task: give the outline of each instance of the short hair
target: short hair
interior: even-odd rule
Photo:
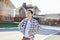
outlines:
[[[31,12],[32,15],[33,13],[33,11],[31,10],[27,10]]]

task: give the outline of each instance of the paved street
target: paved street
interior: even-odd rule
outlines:
[[[57,33],[46,38],[43,40],[60,40],[60,32]]]
[[[35,40],[56,40],[59,39],[60,40],[60,30],[59,30],[60,28],[59,27],[56,28],[56,27],[50,27],[49,26],[48,27],[46,26],[46,27],[42,26],[42,29],[40,30],[40,33],[35,35],[35,38],[34,38]],[[18,28],[7,28],[7,29],[4,28],[0,28],[0,40],[21,40],[23,36],[23,34],[21,32],[18,31]],[[13,29],[11,30],[11,29]],[[49,38],[51,38],[49,39]],[[4,30],[3,29],[4,29]],[[8,29],[8,30],[7,29]],[[5,30],[5,31],[4,31]],[[55,38],[55,39],[54,39]]]

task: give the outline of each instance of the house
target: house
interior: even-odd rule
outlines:
[[[46,22],[48,25],[60,25],[60,14],[46,14],[45,16]]]
[[[39,11],[40,11],[37,6],[33,6],[30,4],[26,5],[26,3],[22,3],[24,4],[20,7],[16,9],[16,13],[21,15],[18,15],[22,17],[25,15],[25,10],[30,9],[32,10],[35,15],[39,15]]]
[[[38,20],[40,24],[47,25],[59,26],[60,26],[60,14],[53,14],[52,12],[52,14],[40,15],[34,15],[35,18],[39,18],[39,20]]]
[[[0,0],[0,22],[9,22],[14,21],[13,17],[14,13],[14,8],[15,8],[13,4],[12,4],[10,0]]]
[[[32,10],[34,15],[39,15],[39,11],[40,11],[37,6],[33,6],[32,4],[28,4],[28,5],[25,3],[23,3],[21,7],[17,8],[16,11],[15,19],[16,21],[18,17],[19,20],[25,18],[25,10],[30,10],[28,9]]]
[[[46,16],[46,19],[60,19],[60,15],[59,14],[55,14],[51,13],[53,14],[48,14],[44,15]]]

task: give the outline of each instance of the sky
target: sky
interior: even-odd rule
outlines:
[[[16,8],[20,7],[25,1],[27,4],[31,4],[35,6],[35,5],[39,8],[41,12],[39,12],[40,15],[44,14],[42,15],[47,14],[58,14],[56,13],[60,14],[60,0],[11,0],[11,1],[15,6]]]

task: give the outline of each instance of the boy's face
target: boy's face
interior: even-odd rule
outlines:
[[[32,18],[32,16],[31,12],[27,10],[26,13],[26,18]]]

